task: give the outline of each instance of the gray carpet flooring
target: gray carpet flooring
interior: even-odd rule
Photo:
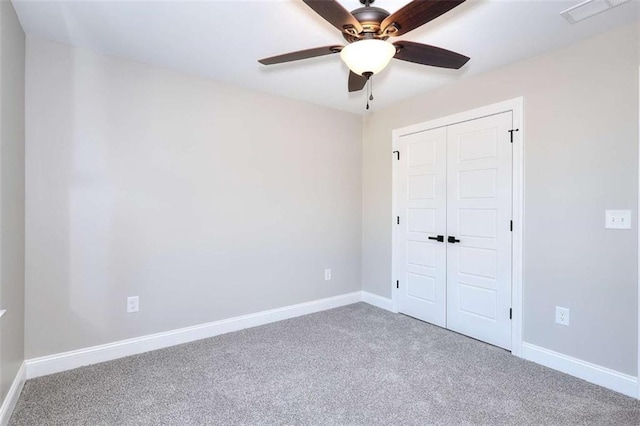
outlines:
[[[397,315],[361,303],[169,348],[27,381],[9,425],[396,425],[537,424],[560,425],[640,425],[640,402],[622,395],[515,357],[500,349],[402,315]]]

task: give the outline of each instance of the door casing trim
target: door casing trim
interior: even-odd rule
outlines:
[[[397,150],[400,137],[481,118],[506,112],[512,112],[513,122],[513,127],[518,132],[513,132],[512,205],[513,222],[512,245],[512,301],[511,354],[522,357],[523,292],[524,281],[523,276],[524,210],[524,142],[525,138],[524,117],[524,97],[518,97],[512,99],[413,125],[393,130],[392,135],[393,150]],[[396,281],[399,275],[397,269],[397,225],[395,219],[398,214],[395,186],[397,182],[395,159],[395,155],[391,157],[392,163],[392,221],[391,225],[392,241],[392,275],[391,280],[392,308],[394,312],[398,312],[398,296],[396,286]]]

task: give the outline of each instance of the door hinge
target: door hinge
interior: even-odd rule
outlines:
[[[397,223],[399,226],[400,222],[400,218],[401,217],[397,216]]]
[[[393,154],[397,154],[397,159],[399,162],[400,158],[400,152],[398,151],[393,151]]]
[[[510,230],[512,233],[513,229],[513,221],[510,221]]]
[[[397,280],[396,283],[396,288],[399,289],[399,280]]]
[[[512,317],[512,308],[510,308],[509,314],[509,318],[511,321]]]
[[[514,140],[513,138],[513,134],[514,132],[518,132],[520,130],[518,129],[513,129],[508,131],[510,134],[510,141],[512,144]]]

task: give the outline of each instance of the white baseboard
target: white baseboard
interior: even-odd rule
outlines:
[[[362,301],[362,291],[352,293],[284,307],[256,313],[169,331],[72,351],[26,360],[26,375],[29,379],[128,356],[207,338],[227,333],[330,309],[355,303]]]
[[[21,367],[5,400],[0,408],[0,426],[6,426],[20,394],[25,380],[120,358],[215,336],[343,306],[362,301],[377,307],[393,312],[393,300],[363,291],[359,291],[342,295],[227,319],[179,329],[48,356],[26,360]],[[638,378],[528,343],[523,343],[521,357],[528,360],[571,375],[635,398],[639,398]]]
[[[523,342],[521,356],[525,359],[565,373],[629,396],[635,398],[639,398],[638,389],[638,381],[637,377],[632,376],[575,358],[547,349],[527,343]]]
[[[369,304],[377,307],[383,309],[394,312],[392,300],[375,294],[364,291],[362,291],[362,301]]]
[[[0,426],[7,426],[13,411],[17,403],[26,379],[26,364],[23,362],[0,408]]]

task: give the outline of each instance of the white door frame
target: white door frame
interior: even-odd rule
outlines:
[[[638,198],[637,223],[636,231],[639,235],[638,242],[638,306],[638,341],[637,364],[637,373],[636,373],[638,385],[638,389],[636,398],[640,400],[640,191],[639,189]],[[638,180],[640,185],[640,166],[639,166],[638,175]],[[639,148],[638,157],[639,165],[640,165],[640,150]],[[639,108],[640,106],[640,90],[638,94],[639,96]],[[640,119],[638,122],[639,129],[638,129],[640,133]],[[639,77],[640,75],[640,66],[639,68]],[[640,140],[638,145],[640,149]],[[640,77],[639,80],[640,83]]]
[[[523,312],[523,261],[524,213],[524,97],[520,97],[459,113],[398,129],[392,130],[393,150],[396,150],[401,136],[447,126],[488,116],[511,111],[513,115],[513,127],[519,131],[513,133],[513,165],[512,196],[513,223],[512,244],[512,307],[513,311],[512,322],[511,353],[516,356],[521,357]],[[397,229],[396,221],[397,211],[396,194],[393,190],[392,205],[392,274],[392,306],[394,312],[398,312],[396,281],[399,275],[396,257]],[[392,166],[393,173],[392,184],[394,189],[397,182],[396,168]],[[397,157],[393,156],[392,161]]]

